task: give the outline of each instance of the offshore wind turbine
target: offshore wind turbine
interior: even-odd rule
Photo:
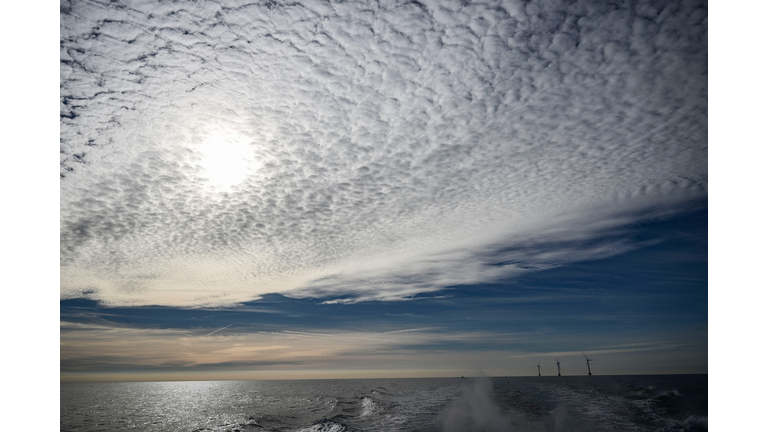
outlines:
[[[538,366],[537,364],[538,372],[538,376],[541,376],[541,373],[540,360]]]
[[[560,369],[560,362],[556,357],[556,361],[558,370],[558,376],[561,376]]]
[[[591,370],[589,364],[590,361],[595,361],[595,359],[588,359],[586,355],[582,352],[582,353],[585,357],[587,363],[588,371],[588,375],[592,375],[591,372]]]

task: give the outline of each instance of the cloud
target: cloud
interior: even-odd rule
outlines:
[[[373,332],[360,330],[280,331],[255,331],[251,328],[234,326],[227,333],[215,334],[207,329],[180,330],[169,329],[149,329],[118,327],[108,324],[86,324],[61,321],[61,366],[64,371],[88,370],[115,371],[126,370],[161,369],[171,366],[179,366],[192,370],[199,370],[216,366],[245,368],[270,365],[277,367],[300,365],[307,367],[352,365],[356,367],[378,361],[383,365],[388,361],[381,358],[396,360],[401,367],[412,367],[409,359],[417,351],[439,355],[442,351],[439,344],[461,344],[470,346],[480,340],[504,343],[516,339],[516,335],[471,332],[445,333],[435,328],[406,329],[392,332]],[[417,360],[419,364],[427,361]]]
[[[509,333],[484,331],[446,331],[440,328],[404,328],[394,331],[382,331],[336,329],[263,331],[241,323],[234,325],[226,332],[211,334],[211,328],[181,329],[160,329],[119,326],[110,323],[94,324],[76,323],[63,320],[60,325],[60,363],[63,377],[71,377],[83,372],[116,373],[172,371],[177,373],[240,372],[240,380],[252,373],[267,377],[273,372],[326,371],[344,371],[349,377],[362,370],[390,371],[389,377],[410,371],[431,371],[429,376],[449,376],[484,372],[497,375],[532,375],[536,373],[536,364],[541,361],[548,376],[554,370],[555,358],[561,360],[564,374],[581,374],[586,365],[581,351],[561,351],[541,350],[534,347],[543,335],[538,332]],[[591,366],[599,368],[601,375],[615,372],[632,373],[643,370],[652,370],[659,373],[678,373],[685,370],[706,371],[706,343],[679,343],[650,339],[639,343],[618,344],[590,349],[588,355],[599,360]],[[588,338],[568,336],[568,341],[592,346]]]
[[[404,3],[304,2],[300,4],[225,2],[68,2],[61,6],[61,298],[87,295],[111,305],[155,304],[185,306],[233,305],[276,291],[299,297],[336,296],[331,301],[400,300],[463,283],[477,283],[638,248],[616,233],[621,224],[635,224],[650,207],[682,212],[707,194],[707,11],[705,3],[625,4],[612,6],[599,2]],[[220,137],[248,143],[254,158],[244,182],[222,189],[206,179],[204,147]]]
[[[230,324],[230,325],[220,328],[212,332],[207,334],[206,336],[210,336],[211,335],[227,328],[233,325],[234,324]]]

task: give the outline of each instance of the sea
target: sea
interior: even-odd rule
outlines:
[[[257,431],[314,432],[395,431],[495,432],[500,431],[706,431],[708,419],[708,375],[644,375],[638,376],[486,377],[460,378],[307,380],[60,383],[60,431],[114,431],[253,432]]]

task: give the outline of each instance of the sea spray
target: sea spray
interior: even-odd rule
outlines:
[[[361,410],[360,417],[364,417],[372,415],[378,411],[378,407],[375,401],[370,397],[366,396],[361,398],[360,402],[361,406]]]
[[[449,405],[446,410],[441,413],[440,417],[442,421],[442,430],[446,432],[499,432],[512,430],[512,419],[502,413],[501,409],[493,399],[493,387],[491,381],[486,377],[471,379],[462,390],[460,396]]]
[[[525,413],[518,409],[525,405],[510,404],[508,400],[503,409],[497,400],[491,379],[482,377],[472,379],[463,387],[461,393],[440,415],[442,432],[500,432],[504,431],[525,432],[590,432],[603,429],[589,421],[575,416],[570,412],[572,407],[561,405],[550,411],[546,410]]]
[[[601,429],[589,421],[570,414],[571,407],[565,405],[561,405],[551,412],[549,416],[545,419],[546,431],[549,432],[589,432]]]

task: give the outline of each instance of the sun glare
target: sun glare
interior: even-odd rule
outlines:
[[[201,147],[202,158],[201,165],[205,171],[204,175],[213,185],[224,188],[230,187],[240,183],[248,176],[250,170],[254,168],[254,156],[250,147],[245,139],[236,139],[224,136],[213,136]]]

